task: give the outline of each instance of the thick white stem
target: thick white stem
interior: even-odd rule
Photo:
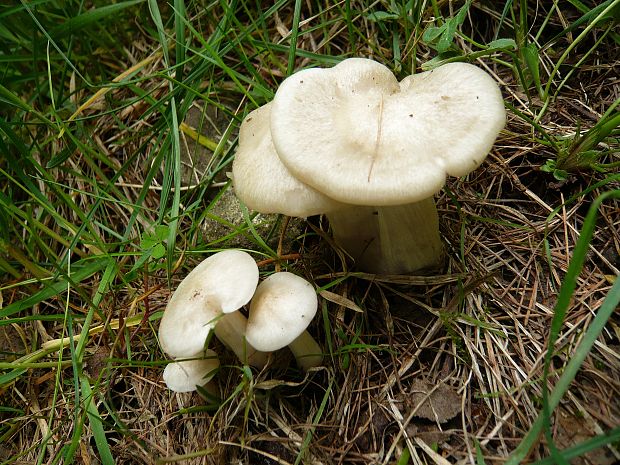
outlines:
[[[307,331],[305,331],[292,342],[288,346],[295,357],[296,361],[305,372],[311,368],[321,365],[323,358],[322,350],[318,343],[317,343]]]
[[[327,213],[336,243],[354,258],[358,269],[366,272],[386,274],[403,274],[436,268],[441,264],[443,257],[443,247],[439,233],[439,220],[433,197],[414,203],[396,206],[377,207],[355,206]]]
[[[247,320],[238,310],[234,312],[225,314],[218,320],[214,330],[216,337],[227,347],[234,352],[241,361],[257,368],[261,369],[266,365],[268,358],[268,353],[258,351],[247,342],[245,336]]]

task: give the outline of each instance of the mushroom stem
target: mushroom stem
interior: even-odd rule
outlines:
[[[309,333],[308,331],[305,331],[293,341],[288,346],[293,354],[299,366],[305,371],[309,370],[311,368],[321,365],[323,358],[322,350],[319,345]]]
[[[200,395],[210,403],[219,403],[219,400],[221,397],[219,386],[213,379],[202,386],[202,390],[207,394],[203,396],[201,392]]]
[[[336,243],[355,259],[357,267],[365,271],[384,274],[404,274],[422,270],[436,268],[441,264],[443,256],[443,247],[439,233],[439,221],[434,199],[431,197],[418,202],[402,205],[377,207],[353,206],[327,213]]]
[[[268,358],[268,353],[257,351],[252,345],[247,342],[245,336],[247,320],[238,310],[237,311],[220,316],[214,329],[215,336],[227,347],[234,352],[237,357],[244,363],[255,367],[261,369],[266,365]]]

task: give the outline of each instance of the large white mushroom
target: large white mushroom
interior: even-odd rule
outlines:
[[[270,127],[270,132],[261,131],[261,150],[250,152],[245,143],[248,138],[243,126],[251,122],[247,118],[242,125],[238,158],[251,158],[254,166],[261,166],[259,159],[269,159],[270,167],[280,162],[284,168],[270,169],[281,177],[254,177],[253,182],[268,186],[287,174],[305,189],[320,194],[337,242],[354,257],[361,270],[384,273],[406,273],[436,266],[441,262],[443,247],[439,236],[438,217],[433,197],[443,186],[447,175],[464,176],[483,162],[505,121],[503,100],[497,84],[487,73],[470,64],[450,63],[430,71],[410,76],[399,82],[387,67],[371,60],[352,57],[329,69],[305,69],[284,80],[270,105],[269,123],[261,122],[260,127]],[[235,189],[241,200],[251,206],[254,201],[245,188],[248,170],[235,169],[248,161],[232,166]],[[264,213],[279,211],[275,205],[263,196],[264,205],[254,207]],[[260,186],[252,189],[259,197],[263,191]]]
[[[258,367],[264,365],[264,357],[255,354],[256,350],[249,345],[244,347],[245,318],[241,314],[227,319],[226,315],[235,312],[250,301],[258,284],[259,274],[258,268],[253,258],[245,252],[237,250],[226,250],[210,256],[193,269],[179,285],[172,296],[164,312],[159,329],[159,342],[162,350],[173,359],[198,357],[204,350],[206,339],[212,329],[222,323],[222,329],[215,332],[225,345],[235,348],[237,354],[246,354],[248,361],[254,361]]]

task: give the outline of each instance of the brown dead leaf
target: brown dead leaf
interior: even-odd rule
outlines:
[[[453,389],[444,384],[437,385],[423,380],[417,380],[412,383],[409,396],[406,400],[409,407],[415,409],[414,416],[426,419],[440,423],[444,423],[453,418],[461,412],[461,398]]]
[[[24,354],[24,345],[19,333],[13,325],[7,325],[5,326],[0,326],[0,360],[11,360],[17,357]]]
[[[95,352],[91,356],[87,358],[85,363],[84,370],[89,377],[94,380],[99,379],[104,369],[106,368],[108,359],[110,354],[108,349],[102,346],[97,348]]]
[[[557,434],[555,440],[557,446],[562,449],[571,447],[579,444],[591,438],[596,435],[594,428],[591,422],[585,418],[566,414],[561,411],[558,417],[558,423]],[[612,465],[618,462],[615,457],[607,447],[600,447],[570,461],[571,465]]]
[[[452,434],[452,432],[442,431],[435,425],[426,425],[409,423],[406,428],[407,433],[410,438],[417,437],[421,439],[428,444],[438,444],[449,440]]]
[[[358,434],[355,439],[355,443],[362,452],[368,452],[372,450],[375,445],[374,442],[377,441],[383,444],[383,438],[391,421],[383,408],[376,406],[371,417],[367,411],[361,415],[357,432]]]
[[[322,297],[331,302],[357,312],[363,313],[363,310],[352,301],[345,297],[335,293],[325,290],[318,292]]]

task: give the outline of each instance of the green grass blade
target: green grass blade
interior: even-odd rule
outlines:
[[[307,451],[316,427],[315,425],[319,423],[322,417],[326,407],[328,401],[332,393],[333,380],[330,380],[330,382],[326,389],[322,400],[313,418],[313,422],[308,432],[307,432],[301,445],[300,451],[295,460],[294,465],[299,465],[304,459],[305,452]]]
[[[581,26],[588,23],[597,17],[598,14],[603,11],[614,11],[606,8],[612,4],[617,3],[617,0],[607,0],[588,11],[584,4],[580,10],[584,14],[563,30],[558,33],[547,40],[544,46],[555,43],[559,39],[571,33]]]
[[[596,449],[611,444],[617,443],[620,439],[620,428],[615,428],[605,434],[596,436],[572,447],[559,451],[564,460],[569,460],[583,456],[583,455]],[[548,457],[532,463],[531,465],[555,465],[554,457]]]
[[[77,16],[69,18],[68,20],[49,30],[49,36],[57,40],[69,35],[75,34],[93,25],[98,24],[107,19],[119,14],[124,10],[135,5],[145,2],[147,0],[129,0],[115,4],[100,7],[89,10]]]
[[[46,279],[41,282],[46,286],[39,291],[23,299],[12,303],[0,310],[0,318],[5,318],[20,312],[48,299],[61,295],[67,291],[67,286],[78,287],[80,282],[84,281],[103,269],[107,263],[108,259],[98,259],[79,262],[72,265],[73,271],[70,278],[66,277],[55,279],[50,282]]]
[[[27,372],[27,368],[16,368],[7,373],[0,375],[0,387],[4,387],[5,386],[22,375]]]
[[[476,451],[476,464],[479,465],[486,465],[480,444],[478,440],[474,439],[475,443]]]
[[[99,453],[99,457],[103,465],[114,465],[115,463],[110,447],[107,440],[103,426],[103,421],[100,415],[95,402],[93,393],[88,379],[82,374],[80,378],[82,394],[85,404],[85,409],[88,415],[89,423],[93,433],[96,447]]]
[[[553,81],[560,68],[565,62],[570,54],[578,44],[582,42],[594,28],[601,22],[607,18],[607,15],[620,5],[620,0],[615,0],[611,1],[605,2],[606,7],[599,12],[573,42],[572,41],[555,64],[551,72],[546,85],[544,89],[543,98],[545,105],[537,117],[539,120],[543,115],[549,102],[549,98]]]
[[[106,264],[106,268],[100,281],[95,294],[92,300],[92,304],[82,325],[82,332],[76,350],[76,357],[81,364],[84,354],[89,334],[90,326],[94,317],[95,312],[98,308],[106,292],[111,286],[114,279],[118,273],[118,266],[114,259],[108,256],[103,262]]]
[[[185,62],[186,55],[185,40],[185,25],[184,27],[186,12],[185,5],[183,0],[174,0],[175,24],[175,30],[176,36],[175,49],[177,70],[175,78],[179,81],[183,81],[183,67],[181,63]]]
[[[298,38],[299,32],[299,24],[300,20],[302,0],[295,0],[295,4],[293,17],[292,28],[290,35],[290,42],[288,58],[287,69],[287,75],[291,75],[294,71],[295,67],[295,61],[297,45]]]
[[[163,148],[172,148],[165,158],[165,173],[163,182],[162,197],[159,220],[162,224],[166,219],[169,229],[167,247],[167,260],[168,274],[171,274],[174,262],[177,228],[179,219],[181,183],[180,175],[181,169],[181,155],[177,109],[173,84],[170,80],[169,87],[173,95],[170,100],[169,117],[165,119],[168,126],[168,131]],[[170,67],[170,62],[164,26],[157,2],[153,0],[148,1],[152,19],[156,25],[159,40],[164,51],[164,61]],[[169,191],[173,191],[172,203],[169,210],[167,200]],[[177,16],[179,22],[183,22],[181,18]]]
[[[39,19],[31,7],[25,0],[21,0],[22,4],[27,12],[30,16],[38,29],[44,35],[51,45],[67,64],[89,87],[93,87],[93,85],[80,71],[73,62],[69,59],[68,55],[64,52],[60,46],[54,38],[52,38],[50,34],[45,27],[39,20]]]
[[[620,303],[620,280],[616,280],[591,323],[575,352],[566,366],[552,393],[547,397],[546,388],[547,384],[543,380],[543,397],[547,399],[543,411],[532,425],[529,431],[522,441],[509,458],[505,465],[517,465],[526,458],[530,450],[537,442],[551,411],[555,409],[566,392],[582,364],[608,320]],[[609,198],[620,198],[620,191],[610,191],[598,197],[591,206],[585,219],[579,239],[576,245],[554,309],[554,317],[551,324],[548,349],[545,357],[544,380],[548,375],[552,356],[554,352],[554,346],[562,326],[564,318],[569,308],[578,277],[585,261],[586,254],[596,225],[596,219],[600,205]]]
[[[25,102],[4,86],[0,82],[0,102],[4,102],[10,105],[20,109],[25,112],[36,116],[42,121],[47,123],[52,124],[51,120],[50,120],[42,114],[36,110],[30,105]]]

